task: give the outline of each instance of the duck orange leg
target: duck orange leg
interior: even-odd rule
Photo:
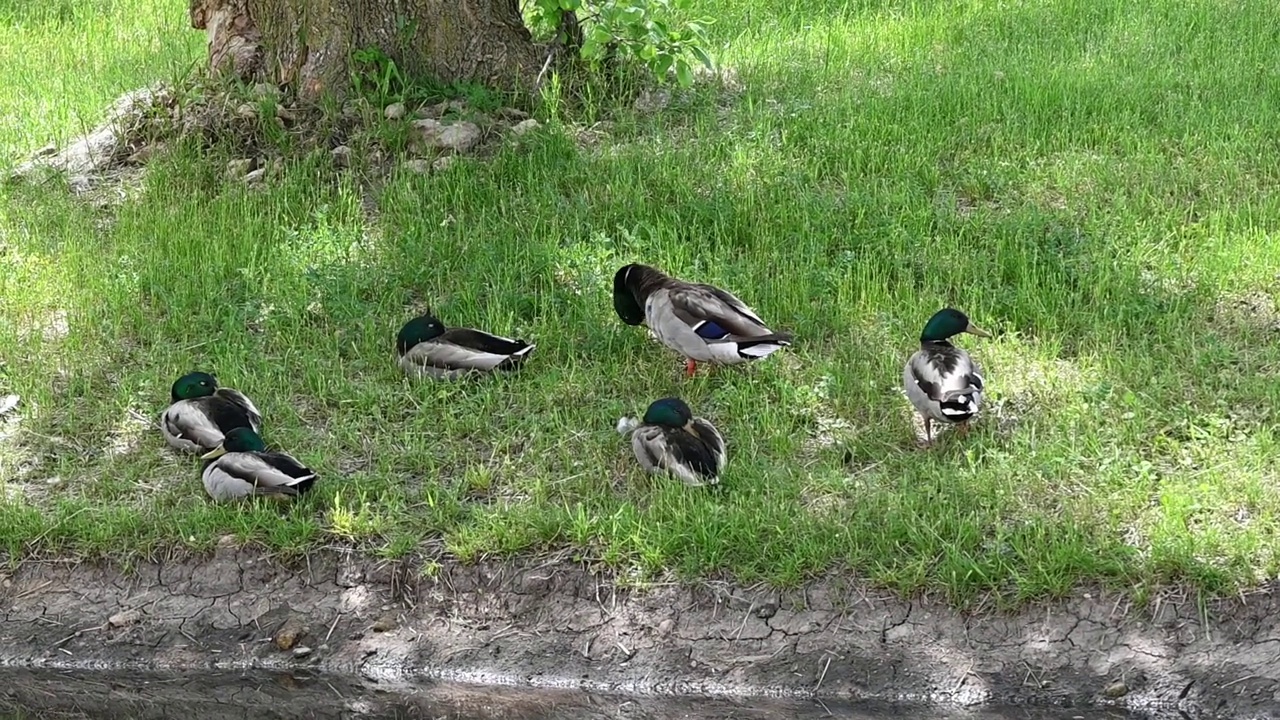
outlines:
[[[693,377],[696,372],[697,365],[695,360],[691,359],[686,359],[686,377],[689,378]]]

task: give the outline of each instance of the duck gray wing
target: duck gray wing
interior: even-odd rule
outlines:
[[[206,466],[202,474],[204,485],[210,496],[219,501],[240,499],[253,495],[272,495],[295,496],[309,489],[316,479],[315,473],[284,453],[232,452],[218,457]]]
[[[224,434],[217,424],[205,411],[202,405],[192,400],[181,400],[169,406],[162,415],[160,424],[163,436],[168,444],[176,449],[188,452],[208,451],[218,446],[223,440]]]

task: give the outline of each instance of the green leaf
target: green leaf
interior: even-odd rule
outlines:
[[[714,64],[711,58],[704,49],[696,45],[691,45],[688,50],[709,70],[715,70]]]
[[[693,76],[691,68],[685,59],[681,58],[675,64],[676,68],[677,80],[682,87],[689,87],[693,82]]]
[[[664,53],[656,57],[651,64],[652,69],[662,78],[666,76],[672,66],[674,58],[669,54]]]

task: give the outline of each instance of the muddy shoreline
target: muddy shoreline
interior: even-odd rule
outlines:
[[[968,616],[931,603],[898,599],[834,577],[792,593],[714,583],[630,590],[572,564],[495,563],[418,568],[335,552],[314,553],[307,561],[286,564],[226,544],[209,557],[138,565],[131,570],[69,563],[26,562],[0,579],[0,667],[146,670],[259,669],[332,674],[391,685],[426,679],[644,696],[689,695],[926,703],[946,707],[971,707],[986,703],[1141,711],[1146,717],[1280,718],[1280,608],[1272,591],[1198,607],[1194,602],[1163,602],[1152,611],[1131,607],[1122,597],[1095,593],[1013,614]]]

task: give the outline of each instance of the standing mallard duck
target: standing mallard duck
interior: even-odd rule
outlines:
[[[316,474],[287,453],[279,452],[267,452],[261,437],[250,428],[234,428],[227,433],[224,440],[215,448],[201,457],[205,461],[202,471],[203,484],[208,494],[216,501],[239,500],[253,495],[268,496],[278,499],[291,499],[309,490],[316,480]]]
[[[710,285],[685,282],[669,276],[654,268],[640,264],[629,264],[616,271],[613,283],[613,303],[617,315],[628,325],[647,324],[658,341],[686,357],[686,376],[691,377],[696,371],[697,361],[729,365],[763,358],[791,344],[791,334],[771,331],[753,310],[731,293]]]
[[[617,430],[622,434],[632,433],[632,449],[637,460],[650,473],[667,471],[691,487],[717,483],[726,461],[725,443],[719,431],[707,420],[693,416],[687,404],[678,398],[670,397],[655,401],[649,405],[641,422],[625,416],[618,421]]]
[[[236,390],[219,386],[214,375],[201,372],[193,372],[179,378],[171,387],[171,404],[162,414],[160,426],[167,443],[176,449],[187,452],[204,452],[212,449],[222,442],[226,433],[234,428],[244,427],[260,433],[262,418],[257,408],[247,396]]]
[[[964,331],[980,337],[990,337],[989,333],[973,325],[965,314],[953,308],[944,308],[933,315],[924,327],[920,338],[921,348],[908,359],[904,367],[903,376],[904,389],[909,400],[924,419],[927,442],[932,443],[931,421],[958,423],[966,430],[968,421],[979,411],[984,383],[978,366],[966,351],[953,345],[948,339]]]
[[[398,362],[403,371],[412,377],[454,380],[471,373],[486,373],[517,368],[537,346],[521,340],[515,340],[468,328],[445,328],[441,321],[428,312],[407,322],[399,332],[397,340]]]

